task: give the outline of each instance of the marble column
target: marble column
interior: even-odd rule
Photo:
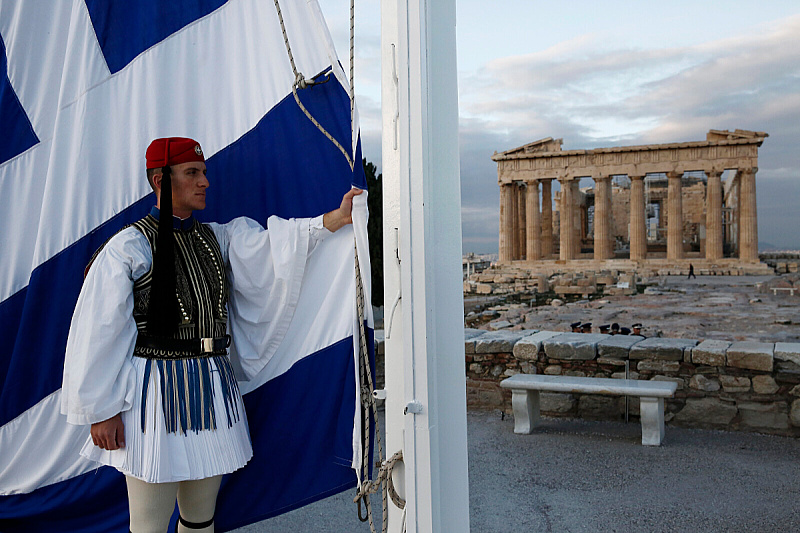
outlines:
[[[559,180],[561,185],[561,190],[559,210],[560,228],[560,236],[559,259],[563,261],[574,259],[574,241],[575,233],[573,227],[573,220],[574,202],[573,195],[574,189],[569,180]]]
[[[721,171],[713,170],[707,173],[706,202],[705,201],[706,215],[706,234],[705,257],[709,260],[717,260],[722,258],[723,254],[722,200]]]
[[[552,204],[552,179],[545,179],[541,181],[542,185],[542,202],[541,206],[542,234],[541,244],[542,250],[542,258],[549,258],[553,253],[553,227]]]
[[[683,258],[683,231],[682,208],[681,172],[671,172],[667,174],[668,180],[668,191],[667,244],[667,259],[676,260]]]
[[[511,183],[511,224],[510,228],[511,234],[512,248],[511,259],[515,260],[519,258],[520,248],[518,224],[518,209],[519,205],[518,198],[518,188],[516,183]]]
[[[740,189],[739,204],[740,208],[739,227],[739,259],[742,261],[753,262],[758,262],[758,239],[757,218],[756,191],[755,176],[758,168],[752,168],[740,169]]]
[[[573,250],[572,255],[573,259],[578,259],[581,255],[583,231],[581,201],[581,194],[579,184],[579,179],[575,179],[570,182],[572,188],[573,210],[572,209],[573,219],[572,226],[574,234],[573,241]]]
[[[526,208],[526,188],[523,182],[522,183],[517,184],[517,200],[518,204],[517,211],[517,230],[519,234],[519,249],[517,259],[526,259],[527,255],[526,238],[527,231],[526,230],[527,223]]]
[[[646,219],[645,210],[644,182],[645,176],[634,176],[629,176],[631,183],[630,212],[630,224],[629,234],[630,244],[630,259],[638,261],[645,260],[647,253]]]
[[[513,245],[513,202],[512,191],[513,185],[508,183],[500,185],[500,211],[499,246],[499,261],[512,261]]]
[[[593,224],[594,226],[594,260],[606,260],[612,258],[611,239],[610,231],[611,225],[610,221],[611,213],[611,176],[603,176],[595,179],[595,204]]]
[[[526,222],[527,230],[526,259],[534,261],[542,259],[541,242],[542,231],[541,224],[541,219],[539,201],[539,181],[527,182],[526,197],[526,214],[527,218]]]

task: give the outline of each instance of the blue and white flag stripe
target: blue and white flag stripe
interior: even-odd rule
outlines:
[[[145,146],[155,137],[179,135],[197,137],[206,153],[211,184],[207,208],[198,218],[223,223],[243,214],[264,223],[268,216],[308,217],[332,210],[351,185],[366,188],[360,163],[353,171],[341,153],[300,111],[291,94],[292,74],[273,3],[256,0],[94,2],[0,2],[0,31],[5,59],[0,69],[0,143],[8,148],[0,153],[0,223],[3,254],[0,275],[0,517],[0,530],[100,531],[127,530],[127,506],[122,478],[116,471],[87,463],[77,455],[89,429],[69,426],[58,411],[66,334],[88,256],[123,225],[142,217],[154,202],[143,172]],[[251,382],[243,384],[255,455],[250,465],[226,478],[220,496],[217,525],[220,531],[283,512],[355,484],[360,431],[357,423],[355,309],[353,234],[358,244],[362,276],[369,281],[364,194],[356,205],[354,225],[323,241],[309,258],[305,283],[288,333],[265,370]],[[317,120],[361,161],[357,128],[351,126],[347,85],[316,1],[282,0],[281,6],[297,68],[308,77],[332,70],[331,82],[300,91],[300,98]]]

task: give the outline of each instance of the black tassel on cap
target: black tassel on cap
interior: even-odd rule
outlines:
[[[160,202],[160,214],[153,269],[153,279],[147,314],[147,328],[148,334],[156,336],[173,336],[177,329],[179,318],[178,302],[176,292],[176,279],[174,245],[171,170],[170,166],[166,165],[162,167],[162,176]],[[169,142],[167,143],[165,161],[168,161]]]

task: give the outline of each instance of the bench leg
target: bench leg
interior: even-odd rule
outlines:
[[[539,391],[531,390],[512,390],[512,405],[514,416],[515,425],[514,432],[517,434],[528,434],[532,433],[534,426],[539,422],[540,416],[540,400]]]
[[[642,445],[657,446],[661,445],[665,433],[664,410],[664,398],[658,398],[642,397],[640,400],[640,416],[642,428]]]

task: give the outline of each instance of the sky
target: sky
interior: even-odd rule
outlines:
[[[770,134],[758,152],[757,199],[760,242],[787,249],[800,249],[800,152],[795,145],[800,139],[800,2],[775,0],[758,3],[751,1],[575,1],[555,3],[514,0],[457,0],[457,44],[463,252],[496,253],[498,248],[499,194],[496,165],[490,155],[546,137],[563,138],[563,150],[703,140],[709,129],[748,129]],[[380,1],[356,0],[355,86],[364,156],[381,168],[380,53]],[[318,0],[345,68],[349,66],[349,0]]]

